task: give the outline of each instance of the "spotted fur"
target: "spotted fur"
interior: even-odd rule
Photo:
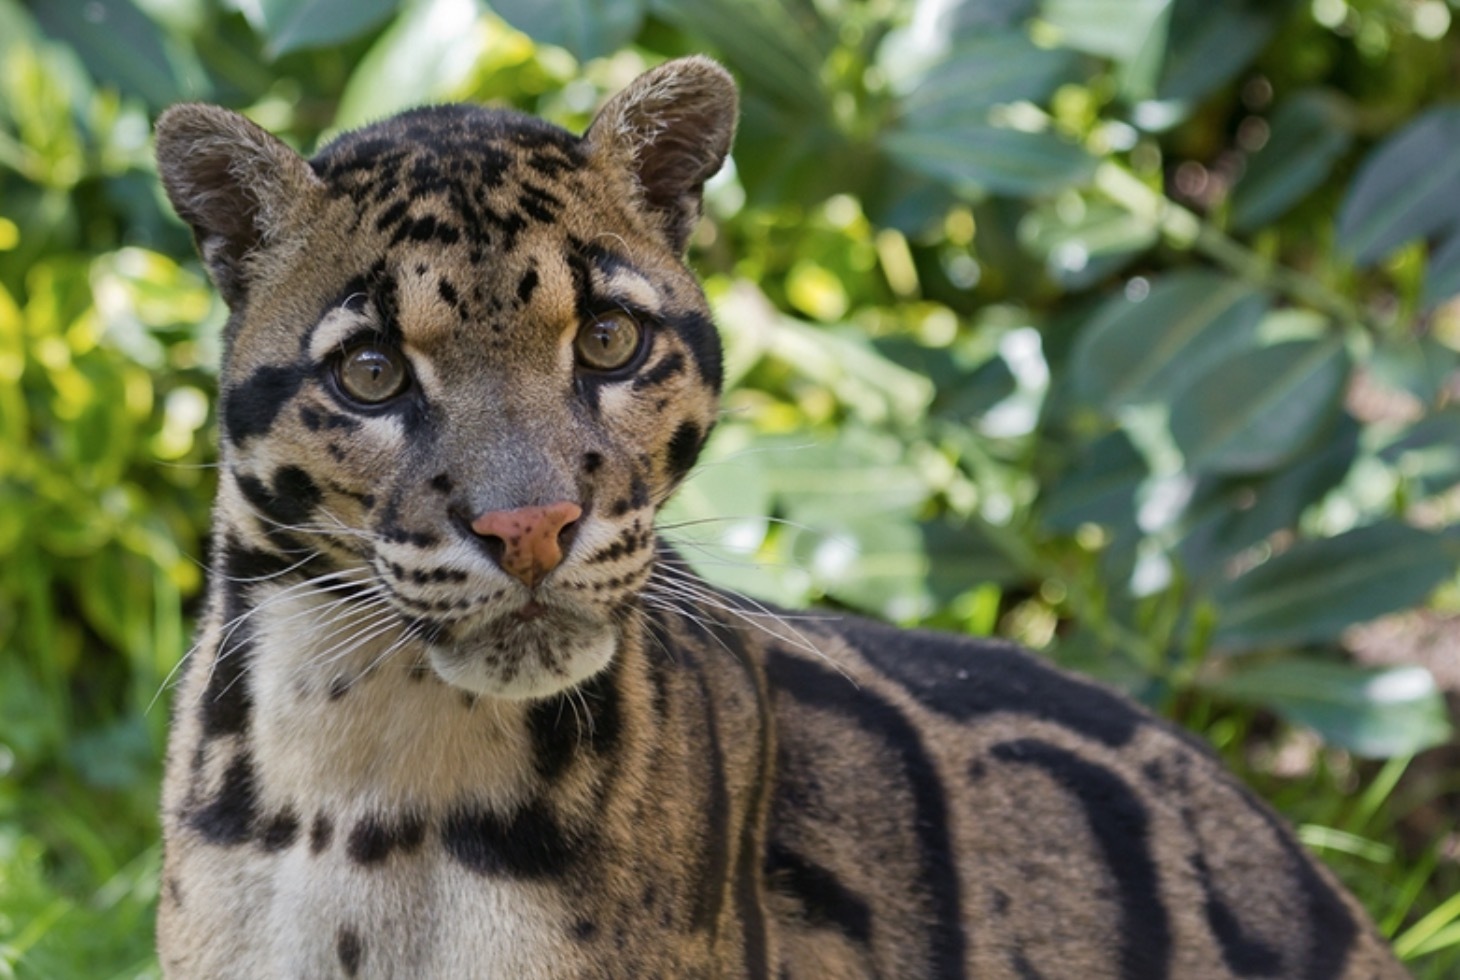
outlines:
[[[336,139],[308,161],[236,114],[205,106],[175,107],[158,124],[160,173],[231,310],[221,377],[221,469],[208,613],[176,698],[163,808],[166,848],[158,939],[165,972],[174,978],[1021,978],[1402,977],[1355,902],[1202,747],[1105,689],[1057,672],[1012,647],[834,619],[790,629],[695,579],[655,538],[654,513],[688,471],[716,418],[721,354],[701,290],[680,260],[706,179],[722,164],[733,131],[735,89],[714,63],[691,57],[646,74],[609,103],[581,139],[517,113],[462,106],[419,109]],[[574,338],[584,322],[625,311],[648,337],[633,363],[605,373],[575,363]],[[365,404],[342,387],[341,360],[361,345],[401,356],[409,378],[396,396]],[[540,548],[540,583],[502,557],[511,548]]]

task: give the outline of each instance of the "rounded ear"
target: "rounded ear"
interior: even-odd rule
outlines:
[[[720,169],[730,148],[735,130],[738,100],[734,81],[725,69],[706,57],[696,56],[670,61],[644,74],[611,99],[594,119],[584,136],[591,154],[627,169],[636,180],[645,206],[654,214],[671,248],[678,254],[684,250],[700,213],[703,183]]]
[[[235,112],[209,105],[183,104],[166,110],[156,124],[156,152],[162,183],[177,214],[192,227],[197,246],[212,279],[229,305],[234,306],[246,295],[249,276],[247,256],[277,237],[286,226],[290,215],[315,190],[324,186],[304,159],[283,142]]]

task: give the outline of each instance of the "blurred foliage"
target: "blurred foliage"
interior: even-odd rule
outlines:
[[[998,632],[1117,685],[1207,736],[1350,883],[1422,978],[1460,972],[1460,908],[1454,820],[1460,789],[1435,747],[1451,738],[1444,702],[1425,664],[1356,664],[1351,627],[1417,607],[1458,614],[1460,174],[1453,0],[497,0],[36,0],[0,0],[0,772],[0,977],[155,976],[149,937],[157,863],[155,804],[168,674],[181,657],[199,593],[211,486],[212,375],[221,310],[155,184],[148,121],[167,103],[190,98],[233,105],[306,151],[330,133],[427,100],[494,100],[581,128],[601,99],[658,59],[699,50],[721,57],[742,83],[745,109],[732,167],[711,183],[693,257],[719,313],[733,385],[716,439],[663,525],[711,579],[777,603],[822,603],[979,635]]]

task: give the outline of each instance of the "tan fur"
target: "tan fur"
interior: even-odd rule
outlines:
[[[721,165],[734,129],[735,93],[727,74],[704,58],[665,64],[613,99],[581,140],[516,114],[452,108],[408,114],[340,139],[308,163],[244,119],[211,107],[178,106],[159,121],[160,173],[232,309],[221,380],[222,460],[208,614],[177,695],[163,805],[166,852],[157,942],[168,977],[570,978],[723,977],[1402,977],[1361,911],[1281,824],[1193,741],[1098,687],[1059,674],[1011,648],[830,618],[794,630],[697,581],[653,536],[654,513],[683,477],[717,416],[720,355],[700,289],[680,259],[707,178]],[[496,513],[568,504],[584,513],[560,538],[563,561],[532,589],[503,569]],[[574,360],[578,329],[606,311],[627,311],[649,339],[640,360],[605,375]],[[340,387],[338,363],[364,344],[408,364],[408,387],[381,405],[358,404]]]

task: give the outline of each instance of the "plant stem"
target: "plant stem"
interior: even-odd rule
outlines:
[[[1119,166],[1106,161],[1097,168],[1093,184],[1107,197],[1138,219],[1146,222],[1173,247],[1194,250],[1245,279],[1256,282],[1329,316],[1344,325],[1359,327],[1371,335],[1379,335],[1380,327],[1349,299],[1307,274],[1274,263],[1228,236],[1190,210],[1179,205],[1146,185]]]

